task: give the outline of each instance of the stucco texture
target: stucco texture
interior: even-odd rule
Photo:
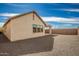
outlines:
[[[35,13],[30,13],[23,16],[21,16],[17,18],[11,19],[11,21],[7,23],[5,26],[6,27],[6,25],[8,30],[6,30],[6,32],[5,32],[5,29],[4,29],[4,33],[6,33],[5,35],[12,41],[23,40],[23,39],[32,38],[34,37],[44,36],[45,34],[44,32],[46,31],[44,30],[45,25]],[[43,26],[43,32],[37,32],[37,33],[33,33],[33,27],[32,26],[33,24],[42,25]],[[33,19],[33,16],[34,16],[34,19]],[[9,24],[8,26],[7,24]],[[9,26],[10,25],[10,26]],[[9,32],[9,33],[8,33]]]

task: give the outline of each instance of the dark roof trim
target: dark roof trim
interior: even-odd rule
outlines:
[[[46,27],[46,24],[38,14],[34,11],[33,11],[31,12],[30,12],[22,14],[15,16],[12,17],[7,20],[3,26],[3,27],[11,21],[11,20],[19,17],[22,16],[32,13],[36,14]]]

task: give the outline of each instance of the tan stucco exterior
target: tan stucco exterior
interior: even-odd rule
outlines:
[[[78,30],[78,36],[79,34],[79,28]]]
[[[52,26],[48,25],[46,25],[45,30],[45,34],[48,35],[50,34],[51,36],[52,32]]]
[[[32,13],[27,14],[23,16],[19,16],[21,17],[10,19],[12,20],[8,22],[4,27],[4,31],[3,32],[8,38],[9,39],[12,41],[23,40],[29,38],[37,37],[42,36],[46,35],[45,34],[45,28],[44,30],[45,26],[45,25],[36,14],[32,12]],[[33,33],[33,27],[32,26],[33,24],[42,25],[43,27],[43,32],[41,32]],[[34,20],[33,18],[34,16]]]
[[[3,27],[3,32],[5,36],[9,39],[11,39],[11,22],[7,23],[9,24],[5,24],[7,25]]]

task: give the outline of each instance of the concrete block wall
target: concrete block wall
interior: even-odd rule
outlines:
[[[79,29],[52,29],[52,34],[57,34],[70,35],[75,35],[79,34]],[[45,30],[45,34],[47,32],[49,32],[49,30]]]

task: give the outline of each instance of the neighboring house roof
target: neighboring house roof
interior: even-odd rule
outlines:
[[[29,15],[27,14],[33,13],[37,15],[46,27],[46,24],[38,14],[34,11],[33,11],[31,12],[30,12],[22,14],[15,16],[12,17],[7,20],[3,26],[3,27],[7,24],[13,19],[26,15]]]

